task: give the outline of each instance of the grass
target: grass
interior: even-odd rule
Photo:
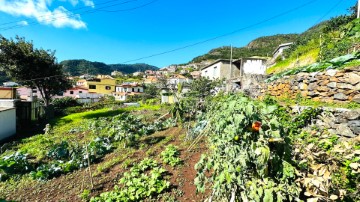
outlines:
[[[279,62],[273,66],[272,66],[266,70],[266,72],[267,74],[278,73],[285,70],[291,69],[296,67],[308,65],[315,62],[319,55],[319,49],[314,49],[303,55],[298,58],[289,58]],[[297,64],[297,59],[299,62],[299,64]]]
[[[316,107],[322,107],[337,108],[356,109],[360,109],[360,104],[358,103],[352,102],[346,103],[328,102],[316,101],[309,99],[300,99],[282,98],[274,98],[279,102],[286,105],[296,105]]]

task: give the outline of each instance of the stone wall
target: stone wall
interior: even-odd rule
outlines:
[[[354,68],[343,70],[328,70],[324,72],[306,73],[300,73],[296,75],[286,76],[271,83],[263,84],[261,92],[263,94],[269,94],[276,97],[288,97],[294,99],[298,96],[316,101],[333,102],[348,102],[352,101],[360,103],[360,67],[354,67]]]
[[[341,137],[348,138],[352,138],[356,137],[360,135],[360,109],[354,109],[354,110],[338,108],[325,108],[324,106],[322,113],[313,121],[313,125],[321,129],[325,129],[331,134],[337,135]],[[299,112],[308,107],[301,107],[292,107],[294,114]]]

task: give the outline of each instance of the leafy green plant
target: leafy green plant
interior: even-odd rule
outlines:
[[[297,184],[293,183],[295,169],[292,164],[290,157],[290,142],[279,119],[274,113],[279,108],[274,105],[269,105],[251,100],[245,97],[236,95],[232,95],[226,97],[210,106],[206,118],[208,122],[207,126],[204,130],[204,134],[208,137],[211,151],[207,154],[203,154],[200,160],[195,167],[198,172],[195,182],[198,191],[203,192],[207,183],[210,183],[214,198],[218,200],[229,200],[232,198],[243,201],[249,200],[260,201],[265,201],[275,199],[279,201],[294,200],[299,197],[301,189]],[[205,174],[208,172],[212,173],[210,177]]]
[[[178,149],[178,148],[172,145],[168,145],[165,149],[165,150],[161,152],[161,155],[163,162],[172,166],[180,165],[182,162],[180,158],[179,159],[180,153]]]
[[[138,164],[134,164],[130,171],[125,173],[123,177],[119,181],[119,186],[117,185],[115,186],[113,191],[101,193],[100,196],[91,198],[90,202],[115,201],[141,201],[146,198],[151,198],[163,192],[170,187],[170,182],[163,179],[163,176],[166,171],[162,168],[160,168],[155,160],[149,159],[145,159]]]
[[[4,176],[4,174],[0,176],[0,180],[4,180],[4,177],[6,177],[13,174],[22,174],[30,171],[34,168],[33,167],[28,160],[28,159],[27,155],[20,152],[16,152],[16,153],[11,154],[0,159],[0,171],[2,170],[5,174]]]

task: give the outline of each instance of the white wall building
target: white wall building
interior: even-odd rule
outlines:
[[[2,140],[15,134],[16,132],[16,112],[15,108],[8,108],[0,107],[0,140]]]
[[[202,68],[201,69],[201,77],[205,77],[211,80],[222,79],[224,78],[229,79],[230,77],[230,60],[218,60],[213,63]]]
[[[251,58],[245,58],[247,59],[243,59],[243,72],[246,74],[265,74],[266,72],[266,61],[265,59]]]
[[[123,84],[115,87],[115,91],[113,94],[113,95],[115,98],[115,100],[122,101],[126,101],[129,96],[133,96],[142,94],[144,91],[144,90],[143,86],[136,84]]]

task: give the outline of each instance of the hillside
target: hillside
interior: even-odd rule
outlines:
[[[146,64],[108,64],[110,65],[100,62],[93,62],[85,60],[66,60],[59,63],[64,66],[64,70],[74,76],[76,76],[84,74],[94,74],[92,75],[101,74],[105,74],[110,75],[112,71],[118,71],[122,72],[126,74],[130,74],[139,71],[144,71],[149,69],[151,70],[155,70],[159,69],[157,67]]]
[[[297,40],[298,34],[279,34],[272,36],[266,36],[258,38],[252,41],[245,47],[233,47],[233,58],[247,57],[256,56],[261,56],[265,57],[267,56],[271,56],[273,52],[280,44],[290,42]],[[230,46],[222,46],[224,47],[216,48],[211,50],[206,54],[195,58],[190,62],[198,63],[205,60],[213,60],[226,58],[230,58]]]

